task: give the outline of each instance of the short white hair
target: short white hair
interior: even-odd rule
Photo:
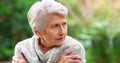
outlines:
[[[68,13],[68,12],[67,8],[60,3],[57,2],[53,0],[41,0],[43,1],[39,1],[34,4],[33,4],[28,12],[28,21],[30,25],[30,26],[32,29],[32,31],[35,26],[36,30],[41,32],[41,30],[42,32],[44,27],[46,22],[45,17],[47,14],[54,14],[54,13],[62,15],[66,17]]]

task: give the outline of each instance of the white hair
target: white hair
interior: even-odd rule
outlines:
[[[36,30],[41,31],[39,32],[43,31],[43,29],[45,25],[46,21],[45,18],[47,14],[52,14],[56,13],[62,15],[66,17],[68,13],[68,11],[66,7],[59,3],[53,0],[44,0],[37,2],[34,4],[32,6],[28,12],[28,21],[32,29],[32,31],[35,26]]]

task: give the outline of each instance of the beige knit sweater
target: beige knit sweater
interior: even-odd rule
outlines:
[[[83,47],[80,42],[79,42],[72,38],[68,36],[67,35],[65,41],[63,45],[59,47],[55,47],[48,51],[47,53],[43,54],[41,50],[38,45],[37,37],[34,35],[34,36],[30,38],[17,43],[16,47],[15,45],[15,49],[14,54],[15,52],[14,56],[17,58],[18,57],[18,53],[20,52],[24,52],[23,53],[28,63],[56,63],[56,62],[60,57],[60,55],[69,50],[73,50],[72,56],[73,55],[80,55],[82,58],[82,63],[85,63],[85,51]]]

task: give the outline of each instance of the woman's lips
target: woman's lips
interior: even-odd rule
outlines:
[[[64,40],[66,38],[63,37],[61,38],[57,38],[57,40]]]

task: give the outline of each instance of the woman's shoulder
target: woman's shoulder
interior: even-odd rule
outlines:
[[[23,40],[18,42],[17,44],[22,44],[20,45],[25,44],[29,42],[31,38],[28,38]]]
[[[76,51],[72,54],[81,54],[79,53],[83,52],[82,55],[85,51],[85,50],[82,44],[80,44],[82,43],[73,38],[69,36],[67,36],[65,40],[65,42],[60,48],[62,49],[60,50],[64,52],[67,51],[71,50]]]
[[[65,40],[65,42],[62,47],[63,48],[70,49],[68,48],[75,49],[84,49],[84,48],[80,41],[77,40],[69,36],[67,36]]]
[[[33,37],[29,38],[28,38],[18,42],[16,45],[16,47],[18,47],[23,46],[21,47],[25,46],[29,46],[27,45],[31,43],[29,42],[31,42]]]
[[[65,43],[71,46],[74,45],[72,46],[78,45],[76,46],[81,46],[82,45],[81,42],[75,39],[70,36],[66,36],[66,38]]]

